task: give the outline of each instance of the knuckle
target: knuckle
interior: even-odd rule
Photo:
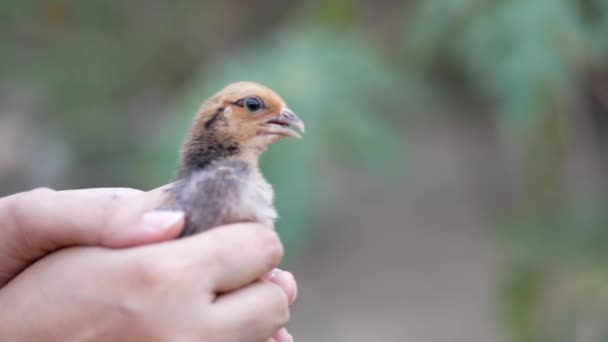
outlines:
[[[15,227],[26,234],[30,226],[31,218],[34,211],[35,203],[40,203],[45,201],[55,193],[55,191],[49,188],[37,188],[32,190],[31,190],[15,195],[14,199],[8,204],[8,213]]]
[[[278,265],[283,257],[284,253],[284,249],[281,241],[277,233],[273,230],[266,228],[264,228],[259,230],[257,234],[261,242],[262,247],[265,252],[270,264],[274,266]]]
[[[280,264],[284,251],[283,246],[277,233],[267,227],[247,225],[236,227],[232,227],[225,229],[219,229],[209,233],[204,250],[199,263],[203,267],[216,267],[223,268],[232,266],[235,261],[234,254],[246,251],[248,255],[255,256],[255,259],[265,264],[267,267],[272,268]]]
[[[209,233],[206,246],[202,255],[202,263],[207,266],[214,265],[218,265],[221,267],[227,267],[230,261],[229,255],[235,251],[241,251],[247,244],[246,237],[231,229],[219,229]]]
[[[140,260],[138,259],[129,265],[129,274],[133,277],[136,283],[147,288],[151,287],[155,287],[165,283],[174,276],[176,267],[166,262],[156,262],[151,259],[146,259]]]
[[[223,265],[227,262],[226,257],[226,250],[233,248],[238,248],[238,244],[233,237],[234,236],[221,232],[215,233],[213,234],[208,236],[207,243],[205,247],[204,252],[202,255],[202,261],[204,265],[219,264]]]
[[[12,202],[12,213],[18,216],[23,216],[23,214],[28,214],[33,203],[43,201],[47,198],[56,192],[48,188],[37,188],[32,190],[31,190],[17,194]]]
[[[121,200],[129,198],[135,196],[143,194],[144,193],[140,190],[135,189],[131,188],[113,188],[109,194],[108,195],[109,199],[112,200]]]
[[[225,248],[221,247],[224,245],[213,245],[213,244],[206,248],[204,253],[201,257],[199,261],[200,266],[205,269],[217,267],[217,268],[222,269],[228,266],[228,259],[226,253]]]

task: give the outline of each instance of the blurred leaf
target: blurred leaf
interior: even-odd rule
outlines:
[[[604,341],[608,334],[607,324],[608,304],[608,272],[594,264],[571,262],[567,262],[557,265],[542,263],[531,264],[519,263],[512,268],[513,272],[508,280],[508,285],[506,293],[507,318],[514,341],[531,342],[561,342],[581,340],[581,336],[591,337],[590,341]]]
[[[608,250],[604,247],[608,237],[608,216],[603,207],[604,200],[594,198],[580,203],[572,208],[552,217],[540,216],[526,216],[518,222],[506,228],[507,239],[511,245],[516,248],[522,260],[540,260],[557,264],[569,261],[585,262],[592,264],[608,262]]]
[[[538,304],[542,297],[546,279],[540,269],[523,265],[519,265],[514,269],[505,292],[506,306],[506,317],[507,321],[510,326],[510,333],[514,334],[513,340],[520,342],[542,342],[538,328],[535,324],[536,320],[536,311]]]
[[[566,0],[541,0],[532,2],[523,0],[497,2],[486,0],[431,0],[418,2],[417,10],[411,13],[407,28],[409,33],[406,37],[408,60],[429,71],[439,63],[461,66],[475,88],[482,94],[496,99],[503,119],[507,126],[518,130],[527,129],[534,126],[548,95],[550,99],[562,98],[566,91],[576,82],[575,77],[579,61],[584,60],[589,52],[596,50],[596,42],[605,45],[605,39],[600,39],[596,32],[603,24],[597,24],[589,31],[579,3]]]

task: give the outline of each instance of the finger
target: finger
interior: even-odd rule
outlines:
[[[141,215],[152,208],[154,198],[159,196],[159,193],[147,193],[132,189],[116,188],[96,189],[61,191],[54,191],[47,189],[39,189],[0,199],[0,218],[3,218],[3,232],[13,233],[14,237],[20,237],[36,247],[47,244],[60,246],[67,245],[92,245],[108,247],[123,247],[137,244],[142,237],[137,229],[145,230],[144,236],[162,240],[166,235],[174,232],[161,229],[146,229],[154,220],[147,221],[148,225],[140,221]],[[164,225],[164,228],[175,228],[175,225]]]
[[[186,262],[201,274],[202,279],[212,291],[220,293],[227,292],[246,285],[259,279],[279,264],[283,255],[283,247],[276,232],[262,225],[248,223],[223,226],[195,235],[183,239],[172,241],[158,245],[140,247],[148,250],[153,257],[161,256],[166,260],[168,255],[180,262]]]
[[[287,330],[286,328],[282,328],[274,334],[272,340],[276,342],[293,342],[294,340],[292,336]]]
[[[12,268],[17,269],[53,250],[64,247],[76,245],[89,245],[109,247],[124,247],[165,240],[177,236],[183,227],[183,213],[173,213],[142,215],[162,199],[159,191],[147,193],[132,189],[114,188],[61,191],[53,191],[49,189],[38,189],[0,199],[0,251],[9,256],[19,256]],[[14,275],[3,264],[0,268],[0,287],[2,284],[2,275]]]
[[[251,341],[264,341],[271,337],[289,321],[289,308],[288,300],[283,291],[276,285],[268,281],[259,281],[243,288],[221,296],[217,298],[213,305],[215,317],[226,327],[226,331],[229,331],[234,335],[226,340]]]
[[[293,304],[297,298],[297,284],[294,277],[292,273],[277,268],[266,274],[263,278],[272,282],[281,287],[287,296],[290,304]]]

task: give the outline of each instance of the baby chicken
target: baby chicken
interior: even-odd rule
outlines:
[[[220,225],[241,222],[257,222],[273,227],[278,216],[273,204],[273,189],[263,176],[258,164],[259,157],[270,145],[286,137],[301,138],[290,126],[296,126],[303,134],[306,126],[287,106],[282,98],[270,89],[262,85],[250,82],[238,82],[229,85],[205,102],[196,115],[191,129],[182,146],[178,179],[169,190],[167,200],[162,209],[182,209],[186,214],[186,227],[180,236],[188,236]]]

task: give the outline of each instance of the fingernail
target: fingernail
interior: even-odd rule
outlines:
[[[263,278],[268,280],[272,280],[278,273],[279,272],[281,272],[281,270],[277,268],[275,268],[270,272],[264,275]]]
[[[142,217],[141,222],[142,226],[147,229],[160,230],[166,230],[171,228],[183,220],[185,215],[183,211],[175,211],[159,210],[145,213]]]

